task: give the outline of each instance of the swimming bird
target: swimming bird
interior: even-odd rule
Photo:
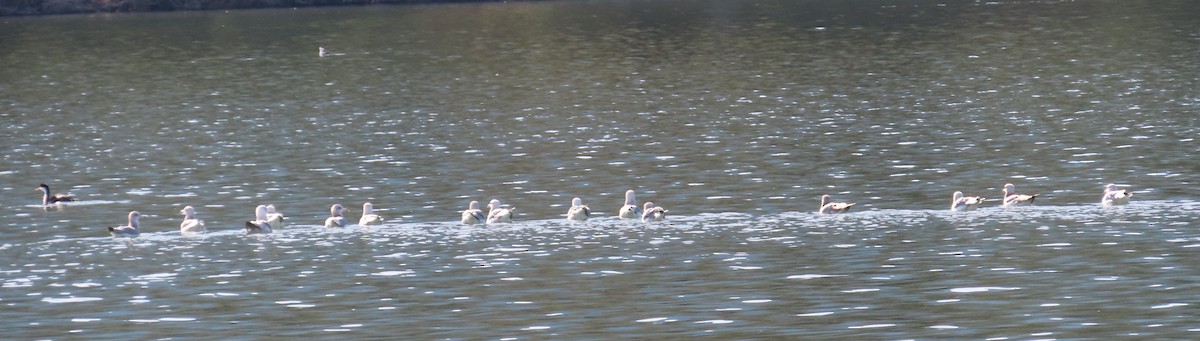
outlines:
[[[191,206],[186,206],[180,213],[184,214],[184,219],[181,223],[180,230],[182,234],[193,234],[206,232],[206,227],[203,220],[196,218],[196,214],[194,208]]]
[[[486,221],[486,217],[481,209],[478,201],[471,201],[468,206],[467,210],[462,211],[461,216],[461,224],[481,224]]]
[[[625,201],[623,206],[619,210],[618,216],[622,219],[638,219],[643,216],[643,209],[636,204],[635,194],[634,190],[627,190],[625,194]]]
[[[489,210],[486,223],[490,224],[497,223],[512,223],[513,211],[516,208],[503,208],[499,200],[493,198],[488,205]]]
[[[318,49],[318,57],[343,56],[347,54],[340,52],[334,52],[327,49],[319,46]]]
[[[657,206],[651,202],[645,202],[643,209],[643,213],[641,217],[643,222],[652,222],[661,221],[665,220],[665,216],[668,211],[662,207]]]
[[[139,219],[142,215],[137,211],[131,211],[128,215],[128,225],[122,226],[111,226],[106,228],[112,237],[136,237],[140,234],[139,229]]]
[[[282,229],[284,226],[284,221],[286,218],[284,215],[278,212],[273,204],[266,205],[267,213],[267,221],[270,226],[274,229]]]
[[[821,197],[820,207],[819,210],[819,214],[829,214],[846,213],[857,203],[831,202],[831,195],[826,194]]]
[[[590,210],[587,205],[583,205],[581,198],[573,198],[572,201],[572,206],[568,209],[567,214],[567,219],[574,221],[587,221],[590,217]]]
[[[953,192],[951,211],[970,211],[974,210],[983,203],[987,199],[976,196],[966,196],[960,191]]]
[[[1006,207],[1011,206],[1031,205],[1036,198],[1039,194],[1026,195],[1024,194],[1017,194],[1015,191],[1015,186],[1010,183],[1004,184],[1003,193],[1003,201],[1002,205]]]
[[[250,234],[271,233],[274,231],[268,221],[268,211],[266,205],[258,205],[255,209],[255,220],[247,221],[244,226],[245,233]]]
[[[75,201],[74,197],[70,195],[60,193],[52,195],[48,185],[43,183],[38,186],[37,190],[43,191],[43,206],[54,204],[61,202],[66,202]]]
[[[335,204],[330,207],[330,217],[327,218],[324,225],[326,228],[339,227],[344,227],[347,225],[347,221],[343,216],[344,207],[339,204]]]
[[[383,220],[379,215],[373,213],[373,205],[370,203],[364,203],[363,206],[362,215],[359,221],[359,225],[377,225],[382,224]]]
[[[1104,206],[1123,205],[1128,204],[1133,194],[1131,191],[1120,187],[1127,187],[1129,186],[1109,183],[1105,186],[1105,190],[1102,197],[1101,202]]]

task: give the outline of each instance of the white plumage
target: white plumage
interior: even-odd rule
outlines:
[[[486,217],[483,212],[480,208],[480,203],[477,201],[471,201],[468,206],[468,209],[463,211],[461,214],[461,224],[481,224],[486,221]]]
[[[1134,194],[1130,191],[1120,187],[1128,187],[1125,185],[1118,185],[1110,183],[1106,185],[1101,201],[1102,204],[1108,206],[1128,204],[1130,199]]]
[[[284,225],[285,216],[277,211],[273,204],[269,204],[266,206],[267,212],[267,221],[270,226],[274,229],[282,229]]]
[[[192,206],[187,206],[180,211],[184,216],[184,218],[180,225],[180,232],[186,235],[206,232],[206,227],[204,221],[197,218],[195,210]]]
[[[627,190],[625,194],[625,199],[624,203],[619,210],[618,216],[622,219],[640,219],[643,215],[643,208],[636,204],[635,191],[633,190]]]
[[[668,212],[665,208],[657,206],[651,202],[646,202],[643,207],[641,219],[644,222],[650,222],[661,221],[665,220],[666,213]]]
[[[274,231],[268,221],[268,213],[266,205],[258,205],[255,209],[255,219],[245,223],[244,228],[246,234],[272,233]]]
[[[344,207],[339,204],[335,204],[330,207],[330,216],[326,220],[323,226],[327,228],[338,227],[345,227],[347,223],[346,219],[343,217]]]
[[[140,234],[139,227],[139,219],[141,215],[138,211],[131,211],[128,215],[128,224],[123,226],[115,226],[106,228],[112,237],[136,237]]]
[[[359,225],[377,225],[382,224],[383,220],[379,215],[373,213],[373,205],[370,203],[364,203],[362,215],[359,221]]]
[[[1005,184],[1002,192],[1003,194],[1003,206],[1016,206],[1031,205],[1039,194],[1035,194],[1029,195],[1016,193],[1014,184],[1009,183]]]
[[[512,223],[513,211],[516,208],[503,208],[499,200],[493,198],[488,205],[489,210],[486,222],[489,224],[498,223]]]
[[[964,196],[963,192],[957,190],[953,195],[951,207],[951,211],[969,211],[974,210],[980,206],[986,199],[978,196]]]
[[[574,198],[572,201],[572,206],[568,209],[567,214],[567,219],[574,221],[587,221],[590,217],[590,210],[587,205],[582,204],[582,200],[579,198]]]
[[[835,202],[831,202],[831,196],[825,193],[821,198],[819,209],[819,214],[828,214],[847,213],[856,203]]]

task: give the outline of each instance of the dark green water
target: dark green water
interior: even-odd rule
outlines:
[[[8,233],[0,245],[0,316],[7,336],[22,339],[282,338],[543,339],[685,337],[843,339],[1191,339],[1200,331],[1195,306],[1200,295],[1197,170],[1200,94],[1200,24],[1196,3],[1180,1],[977,2],[942,4],[926,1],[574,1],[2,18],[0,24],[0,227]],[[997,198],[1004,182],[1041,195],[1036,206],[953,214],[946,209],[954,190]],[[465,227],[455,223],[468,201],[493,198],[518,207],[515,224]],[[668,223],[636,224],[614,218],[626,189],[671,210]],[[321,227],[331,203],[344,204],[354,219],[368,200],[388,222],[381,227],[328,230]],[[247,237],[240,230],[255,206],[271,202],[290,217],[287,227],[269,236]],[[1105,208],[1098,204],[1103,184],[1130,184],[1136,195],[1129,206]],[[123,224],[129,210],[141,211],[143,235],[132,241],[107,237],[104,226]],[[199,237],[179,237],[180,208],[194,205],[211,232]],[[43,182],[84,201],[43,211],[35,187]],[[817,201],[823,193],[858,204],[849,216],[817,216]],[[562,217],[572,197],[581,197],[598,215],[585,224],[569,224]]]

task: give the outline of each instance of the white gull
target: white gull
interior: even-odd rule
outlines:
[[[1016,193],[1014,184],[1009,183],[1005,184],[1002,192],[1003,194],[1003,206],[1019,206],[1032,204],[1039,194],[1035,194],[1029,195]]]
[[[480,224],[485,222],[486,217],[481,209],[478,201],[471,201],[468,206],[468,209],[463,211],[461,215],[461,224]]]
[[[180,225],[180,232],[186,235],[206,232],[206,227],[204,221],[197,218],[195,210],[192,206],[187,206],[180,211],[184,216],[184,218]]]
[[[590,210],[587,205],[582,204],[582,200],[579,198],[572,198],[572,206],[568,209],[567,214],[567,219],[574,221],[587,221],[590,217]]]
[[[1110,183],[1106,185],[1101,201],[1104,206],[1123,205],[1128,204],[1130,199],[1133,195],[1133,192],[1121,187],[1129,187],[1126,185],[1118,185]]]
[[[964,196],[963,192],[959,191],[953,192],[951,211],[972,211],[979,207],[986,199],[978,196]]]
[[[323,226],[327,228],[338,227],[346,227],[347,222],[343,215],[344,210],[345,210],[343,206],[339,204],[335,204],[330,207],[330,216],[326,220]]]
[[[273,230],[268,221],[268,212],[265,205],[258,205],[255,209],[255,219],[245,223],[244,228],[246,234],[272,233]]]
[[[634,190],[626,190],[625,197],[624,205],[619,210],[618,216],[622,219],[638,219],[643,216],[643,211],[642,207],[637,206]]]
[[[132,211],[128,213],[128,224],[123,226],[118,226],[106,227],[112,237],[136,237],[140,234],[139,229],[139,219],[141,215],[138,211]]]
[[[847,213],[856,203],[835,202],[831,202],[831,195],[826,194],[821,197],[819,209],[819,214],[826,214]]]
[[[377,225],[382,224],[383,221],[380,215],[373,213],[373,205],[370,203],[364,203],[363,208],[362,215],[359,221],[359,225]]]
[[[488,205],[489,210],[486,223],[490,224],[497,223],[512,223],[513,211],[516,208],[503,208],[499,200],[493,198]]]

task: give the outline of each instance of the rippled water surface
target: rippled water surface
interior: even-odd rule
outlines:
[[[449,339],[678,337],[852,339],[1194,339],[1200,335],[1200,242],[1197,180],[1200,125],[1200,7],[1189,1],[976,2],[943,4],[927,1],[687,1],[668,0],[504,3],[0,18],[0,229],[0,320],[7,337],[21,339],[102,338],[108,339],[318,337]],[[1005,209],[992,202],[975,212],[950,213],[947,202],[955,190],[996,199],[1004,182],[1040,196],[1035,206]],[[496,198],[517,208],[515,224],[459,226],[457,217],[468,201]],[[667,222],[644,224],[614,217],[626,189],[671,210]],[[387,220],[381,227],[322,228],[330,204],[344,204],[356,220],[365,201]],[[240,229],[257,205],[272,203],[290,217],[286,227],[270,235],[245,236]],[[1129,184],[1135,193],[1133,204],[1108,209],[1097,204],[1105,183]],[[143,213],[141,237],[113,239],[104,227],[122,224],[131,209]],[[859,204],[846,216],[817,216],[818,198],[825,193]],[[210,233],[179,236],[180,208],[194,205]],[[569,223],[562,217],[572,197],[581,197],[596,213],[588,223]],[[83,200],[42,210],[39,182]]]

